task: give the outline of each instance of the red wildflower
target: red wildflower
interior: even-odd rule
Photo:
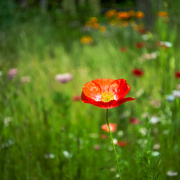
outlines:
[[[117,141],[116,145],[121,146],[119,147],[123,147],[127,145],[127,142],[123,141]]]
[[[111,132],[116,132],[117,126],[117,125],[113,123],[109,123],[110,128]],[[105,124],[101,126],[101,129],[107,132],[109,132],[108,126],[109,125]]]
[[[140,69],[136,69],[136,68],[132,70],[132,72],[135,76],[140,77],[144,75],[144,71]]]
[[[81,100],[81,96],[77,95],[74,95],[72,98],[73,101],[80,101]]]
[[[121,46],[120,51],[124,53],[127,52],[127,48],[126,47],[122,47]]]
[[[129,122],[133,124],[138,124],[139,122],[138,118],[131,118],[130,117]]]
[[[103,139],[107,139],[109,137],[103,134],[99,136],[101,137],[99,138]]]
[[[140,34],[146,34],[147,32],[147,30],[143,28],[144,29],[140,29],[138,30]]]
[[[144,43],[142,42],[138,42],[134,45],[138,48],[139,48],[139,49],[144,47]]]
[[[175,71],[175,76],[176,78],[180,78],[180,71]]]
[[[127,84],[125,79],[120,79],[116,80],[112,79],[97,79],[86,83],[83,87],[81,97],[82,101],[85,103],[87,103],[100,107],[100,108],[109,109],[116,107],[126,102],[127,101],[131,101],[136,99],[131,97],[125,98],[125,97],[128,92],[129,92],[130,88],[131,87]]]

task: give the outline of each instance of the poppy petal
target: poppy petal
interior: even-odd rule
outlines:
[[[104,92],[109,90],[109,86],[113,83],[112,82],[116,81],[113,79],[98,79],[91,81],[95,83],[96,83],[100,86],[101,90],[101,92]]]
[[[91,104],[95,106],[97,106],[101,108],[108,109],[113,108],[113,106],[111,106],[117,102],[115,100],[113,100],[114,102],[113,104],[112,101],[107,102],[97,101],[90,98],[86,96],[85,95],[82,91],[81,98],[83,102],[83,103],[87,103]]]
[[[101,90],[100,86],[96,83],[95,84],[92,80],[91,82],[86,83],[83,88],[83,92],[85,96],[90,98],[91,99],[95,100],[96,101],[100,101],[101,97]]]
[[[117,124],[113,123],[109,123],[109,125],[111,132],[116,132],[117,128]],[[107,132],[109,132],[109,129],[107,124],[103,124],[101,127],[101,129]]]
[[[127,97],[129,98],[124,98],[129,91],[130,90],[130,86],[127,84],[125,79],[120,79],[116,80],[110,79],[97,79],[87,83],[83,86],[83,88],[81,96],[82,102],[91,104],[101,108],[108,109],[110,109],[118,106],[122,104],[127,101],[131,101],[135,100],[135,98]],[[102,98],[102,93],[104,93],[105,92],[109,93],[112,92],[113,94],[113,100],[110,99],[109,101],[104,101]]]
[[[128,97],[126,98],[124,98],[119,101],[117,101],[117,106],[118,106],[128,101],[132,101],[136,99],[137,98]]]
[[[127,84],[125,79],[117,79],[119,80],[115,80],[110,86],[109,91],[111,91],[115,94],[114,95],[115,100],[119,100],[124,98],[129,91],[130,90],[130,86]]]

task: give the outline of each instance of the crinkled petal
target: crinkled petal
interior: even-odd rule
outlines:
[[[127,101],[132,101],[136,99],[130,97],[126,98],[125,97],[128,92],[129,92],[130,88],[131,87],[127,84],[125,79],[120,79],[116,80],[110,79],[97,79],[87,83],[83,86],[83,90],[81,96],[81,98],[84,103],[88,103],[96,106],[102,108],[106,109],[110,109],[118,106],[126,102]],[[113,92],[114,96],[114,100],[108,101],[110,102],[105,102],[101,101],[101,96],[102,92],[106,92],[105,91],[109,92],[109,91]]]
[[[116,80],[113,79],[98,79],[91,81],[97,84],[98,84],[101,89],[101,92],[104,92],[109,90],[109,86]]]
[[[96,83],[95,83],[92,81],[87,83],[83,86],[83,90],[82,91],[84,95],[83,97],[85,96],[91,99],[96,101],[100,101],[101,97],[101,90],[100,86]]]
[[[112,91],[114,95],[115,100],[117,100],[117,101],[124,98],[129,91],[130,90],[130,86],[127,84],[125,79],[117,79],[119,80],[115,80],[111,85],[110,84],[109,91]]]

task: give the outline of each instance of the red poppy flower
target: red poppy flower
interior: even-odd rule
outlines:
[[[117,125],[113,123],[109,123],[110,128],[111,132],[116,132],[117,126]],[[101,126],[101,129],[107,132],[109,132],[108,126],[109,125],[105,124]]]
[[[123,141],[117,141],[116,145],[121,146],[119,147],[123,147],[127,145],[127,142]]]
[[[77,95],[74,95],[72,98],[73,101],[80,101],[81,100],[81,96]]]
[[[180,71],[176,71],[175,73],[175,77],[178,78],[180,78]]]
[[[85,103],[87,103],[100,107],[100,108],[109,109],[116,107],[126,102],[127,101],[131,101],[136,99],[131,97],[125,98],[125,97],[128,92],[129,92],[130,88],[131,87],[127,84],[125,79],[120,79],[116,80],[112,79],[97,79],[86,83],[83,87],[81,97],[82,101]]]
[[[132,70],[132,72],[135,76],[140,77],[144,75],[144,71],[140,69],[136,69],[136,68]]]
[[[144,47],[144,43],[142,42],[138,42],[134,45],[138,48],[139,48],[139,49]]]
[[[139,122],[138,118],[130,118],[129,121],[130,123],[135,124],[135,125],[139,123]]]
[[[127,52],[127,48],[126,47],[122,47],[121,46],[120,51],[123,53]]]

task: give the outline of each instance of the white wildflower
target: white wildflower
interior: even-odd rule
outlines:
[[[180,98],[180,90],[173,90],[172,93],[174,97],[176,97]]]
[[[43,156],[47,159],[54,159],[55,157],[55,155],[51,153],[48,153]]]
[[[11,117],[5,117],[4,120],[4,126],[9,126],[9,124],[12,120]]]
[[[67,151],[63,151],[63,153],[64,157],[68,159],[72,158],[73,154]]]
[[[143,137],[144,136],[147,134],[147,129],[145,128],[140,128],[139,131]]]
[[[160,117],[151,117],[150,120],[151,125],[152,124],[156,124],[160,121],[159,118]]]
[[[157,151],[153,151],[152,154],[152,156],[158,156],[160,153]]]
[[[167,172],[167,176],[177,176],[178,174],[178,172],[172,171],[171,170]]]

